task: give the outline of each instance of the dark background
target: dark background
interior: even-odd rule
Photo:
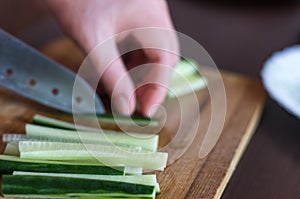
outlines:
[[[300,42],[300,1],[262,1],[206,0],[170,0],[169,3],[172,16],[177,30],[191,37],[200,43],[209,53],[220,69],[232,71],[260,79],[260,70],[265,60],[274,52]],[[300,121],[284,111],[272,100],[268,98],[260,124],[223,195],[222,199],[243,198],[300,198]],[[41,0],[0,0],[0,27],[22,39],[38,49],[53,39],[62,34],[58,27]]]

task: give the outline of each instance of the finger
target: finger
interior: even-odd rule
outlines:
[[[155,112],[157,108],[164,100],[166,95],[173,70],[174,66],[178,63],[179,58],[178,54],[179,50],[179,46],[176,33],[174,30],[161,28],[146,28],[135,31],[134,36],[139,42],[143,49],[146,56],[150,61],[152,65],[149,72],[145,73],[146,74],[143,78],[143,86],[137,90],[137,99],[140,105],[140,111],[145,115],[149,116]],[[159,24],[156,26],[162,26],[166,24]]]
[[[156,111],[158,107],[165,99],[166,93],[167,95],[169,83],[172,75],[173,70],[173,66],[177,63],[178,59],[177,55],[168,52],[164,52],[161,50],[146,50],[146,55],[152,60],[152,65],[150,70],[144,78],[142,84],[144,85],[137,90],[137,96],[139,103],[140,101],[140,106],[142,114],[149,116],[153,115]]]
[[[110,95],[112,103],[112,110],[117,112],[121,114],[131,114],[135,110],[135,106],[136,102],[134,94],[134,86],[130,77],[119,54],[116,44],[115,40],[111,39],[108,41],[104,42],[93,50],[91,57],[93,63],[96,68],[97,73],[99,74],[101,83],[104,87],[105,91]]]

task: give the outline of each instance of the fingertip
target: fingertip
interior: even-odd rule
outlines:
[[[159,107],[159,105],[163,103],[165,98],[166,93],[167,91],[165,87],[157,85],[147,85],[142,88],[142,89],[140,97],[141,112],[144,116],[148,117],[152,117],[155,114]]]
[[[159,108],[159,104],[153,104],[149,109],[148,113],[147,111],[147,116],[150,118],[154,116],[157,112]]]
[[[124,69],[118,69],[117,67],[113,69],[115,70],[108,70],[105,74],[107,78],[102,79],[104,84],[105,84],[106,89],[111,96],[112,104],[112,111],[116,112],[119,114],[126,115],[130,115],[135,111],[136,103],[136,98],[134,92],[134,86],[130,77],[126,71],[121,71]]]
[[[123,115],[130,115],[134,113],[135,112],[136,104],[136,98],[133,89],[131,89],[131,87],[127,85],[127,87],[122,87],[122,89],[118,88],[114,91],[111,97],[111,108],[113,112]]]
[[[135,112],[136,108],[136,96],[134,92],[133,91],[130,95],[129,100],[129,115],[133,114]]]
[[[128,107],[127,102],[127,100],[124,95],[119,95],[115,96],[112,100],[112,108],[113,112],[116,112],[124,115],[128,115],[129,113],[129,109],[126,107]]]

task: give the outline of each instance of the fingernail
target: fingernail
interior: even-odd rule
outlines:
[[[128,115],[130,114],[129,107],[129,100],[127,100],[127,99],[124,95],[121,95],[114,97],[113,101],[113,105],[112,109],[116,111],[121,114]]]

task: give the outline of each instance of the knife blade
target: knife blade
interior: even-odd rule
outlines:
[[[15,92],[23,96],[50,107],[69,113],[104,113],[105,111],[103,104],[95,92],[85,80],[70,70],[50,59],[28,45],[2,30],[0,28],[0,86]],[[76,94],[73,93],[73,88],[76,79]]]

